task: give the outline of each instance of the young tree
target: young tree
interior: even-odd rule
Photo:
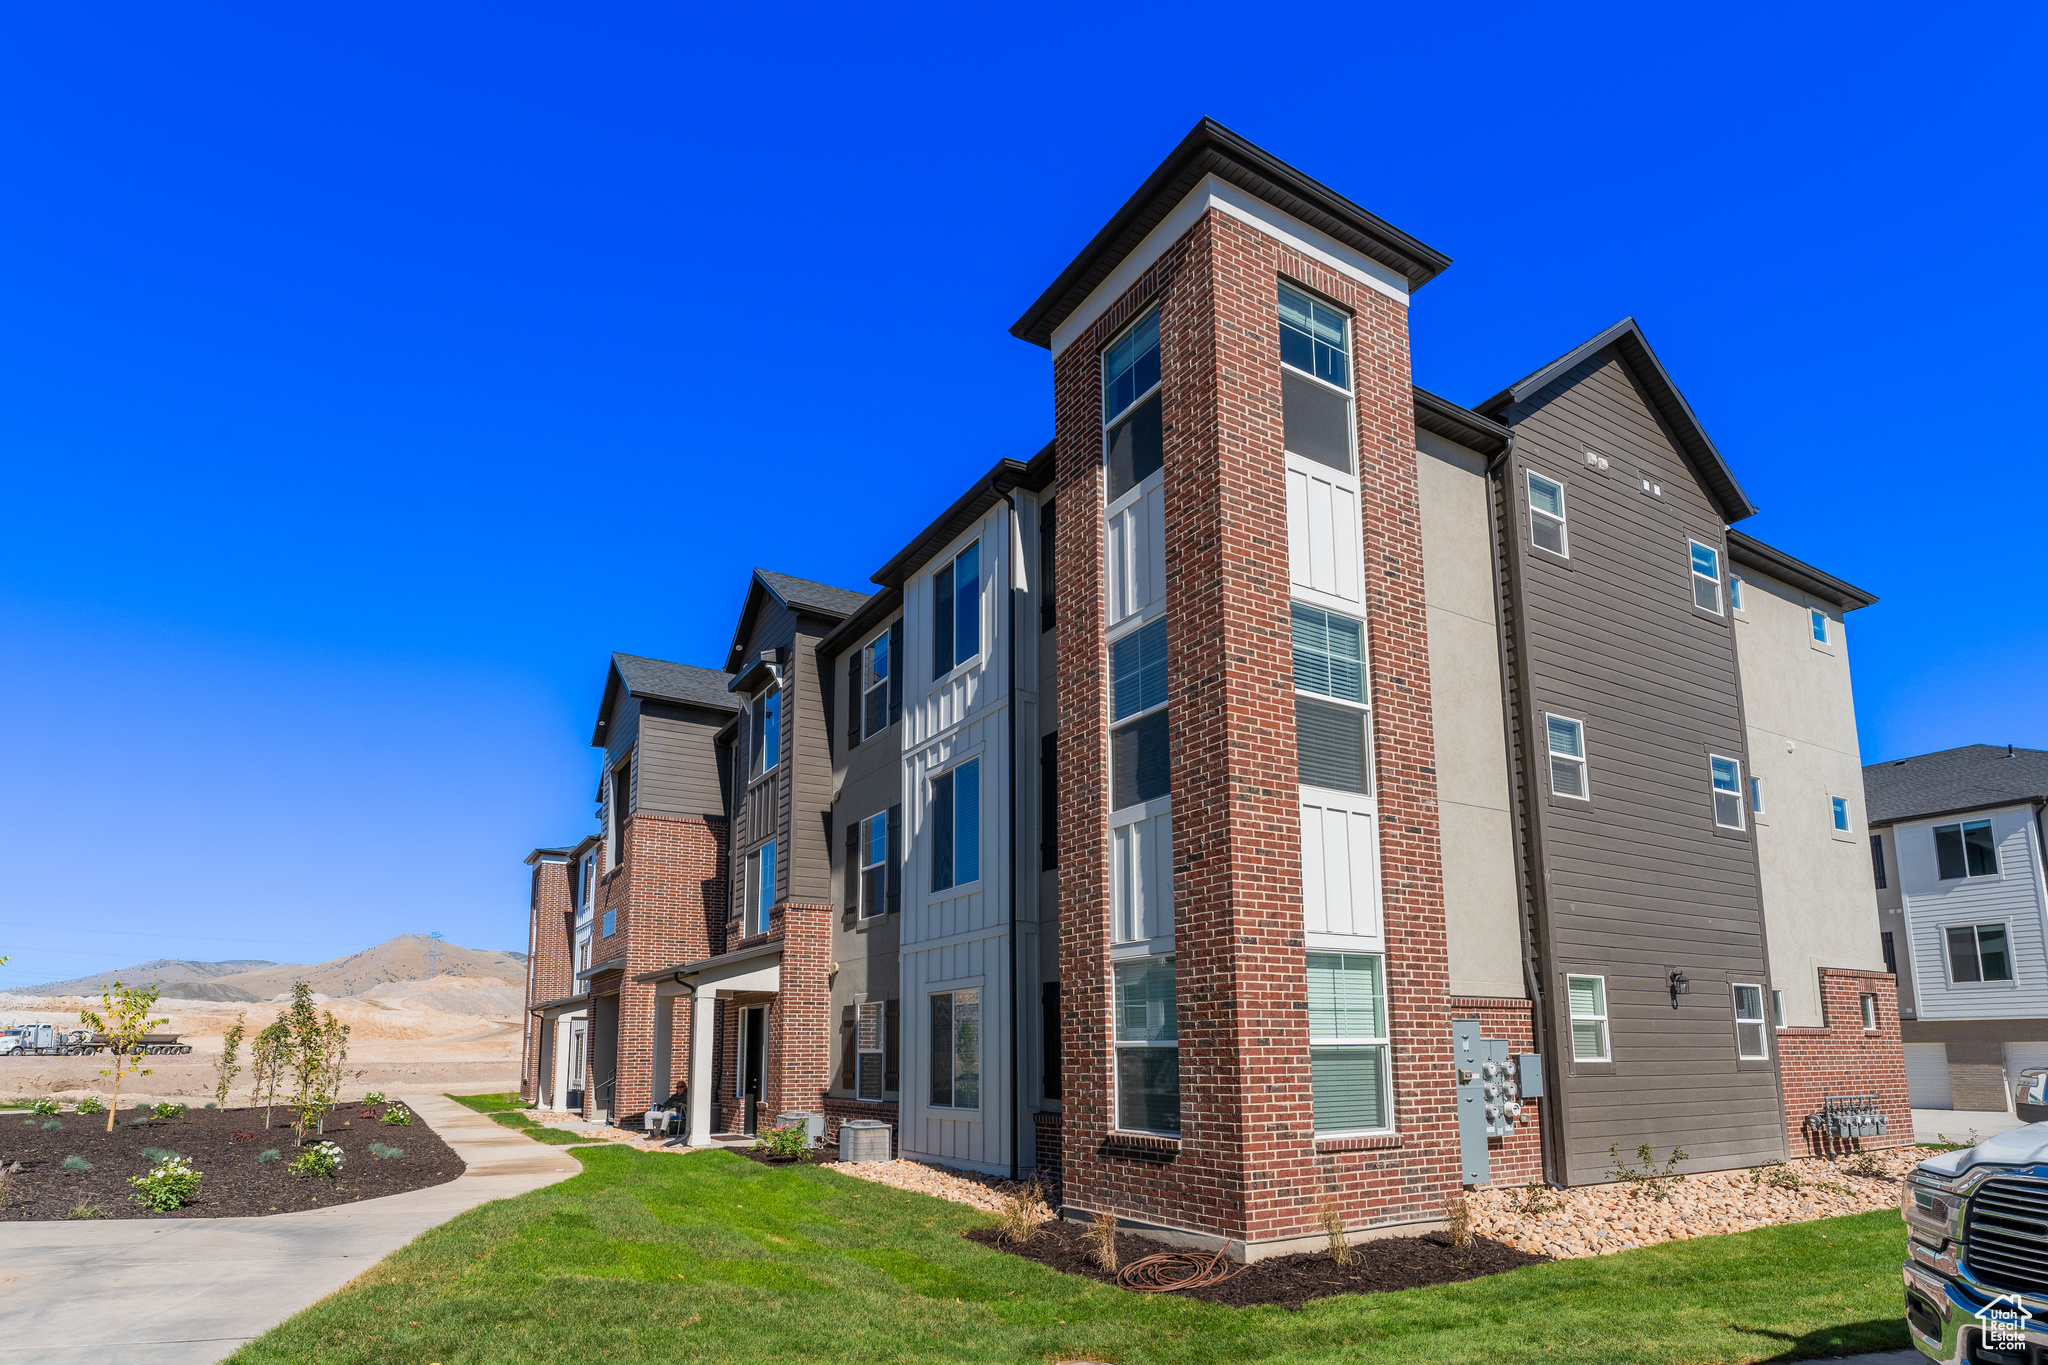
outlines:
[[[324,1134],[324,1114],[327,1108],[338,1100],[348,1051],[347,1043],[351,1027],[338,1020],[331,1011],[323,1011],[320,1040],[322,1055],[322,1063],[318,1087],[321,1115],[317,1123],[317,1131]]]
[[[339,1087],[349,1028],[330,1012],[317,1010],[311,987],[304,981],[294,982],[291,1002],[282,1018],[289,1031],[289,1065],[295,1086],[291,1103],[295,1113],[295,1137],[301,1146],[309,1128],[319,1131]]]
[[[235,1077],[242,1069],[239,1063],[239,1053],[246,1031],[246,1011],[242,1011],[225,1035],[223,1051],[216,1065],[217,1074],[216,1103],[222,1107],[226,1107],[230,1088]]]
[[[280,1019],[260,1030],[252,1046],[252,1067],[256,1097],[265,1107],[264,1128],[271,1127],[271,1111],[276,1101],[279,1087],[287,1069],[291,1043],[289,1027],[285,1020]]]
[[[118,1106],[122,1074],[149,1075],[152,1069],[140,1066],[142,1040],[151,1028],[168,1023],[168,1018],[149,1019],[149,1013],[156,1005],[160,988],[152,985],[145,990],[131,989],[117,981],[102,988],[102,1011],[82,1010],[80,1022],[106,1039],[111,1052],[111,1067],[98,1073],[113,1078],[113,1096],[108,1108],[106,1131],[113,1132]]]

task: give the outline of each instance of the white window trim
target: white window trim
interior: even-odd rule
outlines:
[[[1176,1017],[1176,1038],[1170,1043],[1147,1041],[1125,1041],[1118,1037],[1118,1025],[1115,1013],[1120,1007],[1116,997],[1116,983],[1113,965],[1111,980],[1112,1025],[1110,1030],[1112,1099],[1111,1118],[1111,1131],[1145,1136],[1179,1139],[1184,1130],[1168,1131],[1125,1127],[1121,1122],[1121,1088],[1120,1069],[1116,1063],[1116,1053],[1123,1048],[1170,1048],[1176,1052],[1176,1064],[1179,1047],[1178,1021]],[[1176,1016],[1180,992],[1177,964],[1171,952],[1152,954],[1131,954],[1124,958],[1114,960],[1115,965],[1124,965],[1136,959],[1161,959],[1173,964],[1175,972],[1174,988]]]
[[[2019,976],[2014,958],[2012,924],[2009,918],[1980,918],[1971,917],[1951,922],[1943,922],[1936,927],[1947,989],[1971,990],[2005,990],[2017,988]],[[1973,946],[1977,955],[1980,978],[1982,973],[1980,929],[1995,926],[2004,927],[2009,975],[2005,980],[1962,982],[1954,979],[1948,934],[1952,928],[1967,927],[1973,931]]]
[[[1829,828],[1831,833],[1840,836],[1853,836],[1855,830],[1853,809],[1848,798],[1830,793],[1828,797],[1829,803]],[[1841,806],[1843,823],[1835,824],[1835,807],[1838,802]]]
[[[1998,866],[1996,871],[1985,873],[1971,873],[1968,868],[1968,847],[1964,844],[1964,875],[1959,878],[1945,878],[1940,876],[1938,841],[1933,844],[1933,862],[1936,886],[1959,885],[1974,881],[2003,880],[2006,874],[2006,859],[2000,850],[1995,818],[1986,817],[1979,819],[1964,819],[1926,826],[1931,842],[1936,840],[1938,830],[1954,827],[1958,829],[1959,839],[1970,825],[1983,824],[1991,829],[1993,836],[1993,850]]]
[[[1739,574],[1729,571],[1726,575],[1729,609],[1738,617],[1747,617],[1747,611],[1743,590],[1746,580]]]
[[[1583,721],[1560,713],[1544,712],[1544,726],[1546,757],[1552,762],[1561,758],[1580,766],[1582,794],[1558,793],[1547,766],[1545,779],[1552,798],[1579,800],[1590,802],[1590,785],[1589,756],[1586,752],[1586,727]],[[1558,754],[1550,747],[1549,722],[1553,719],[1562,720],[1578,727],[1580,755]]]
[[[954,755],[945,765],[929,771],[926,776],[925,805],[927,819],[933,827],[930,842],[934,858],[936,854],[936,832],[935,828],[936,788],[939,779],[957,772],[969,763],[979,762],[984,755],[979,747],[971,751]],[[963,882],[957,880],[948,887],[934,891],[929,889],[930,876],[923,878],[925,904],[932,904],[952,898],[959,894],[978,890],[985,874],[980,865],[986,861],[987,841],[980,839],[981,830],[977,828],[978,847],[977,876],[973,881]],[[954,785],[954,803],[955,870],[957,875],[958,825],[957,812],[958,781]],[[977,809],[986,810],[986,802]]]
[[[1278,291],[1283,288],[1300,296],[1314,305],[1321,305],[1345,318],[1345,360],[1349,377],[1356,379],[1357,356],[1355,347],[1356,317],[1352,311],[1310,288],[1282,278],[1277,284],[1274,295],[1276,310],[1276,350],[1279,340]],[[1355,397],[1351,389],[1337,386],[1310,371],[1304,370],[1283,359],[1280,363],[1284,370],[1305,378],[1332,392],[1341,394],[1348,399]],[[1357,441],[1354,420],[1351,435],[1353,471],[1356,472]]]
[[[1165,610],[1163,600],[1148,613],[1134,613],[1105,639],[1105,657],[1111,718],[1108,722],[1108,797],[1113,806],[1115,798],[1114,748],[1117,732],[1167,708],[1170,702],[1171,668],[1169,654],[1169,696],[1156,703],[1119,719],[1114,717],[1115,676],[1114,647],[1123,639],[1164,616]],[[1133,823],[1153,815],[1171,813],[1170,783],[1168,795],[1110,812],[1110,828]]]
[[[1771,1025],[1764,987],[1757,982],[1731,982],[1731,1008],[1733,1012],[1738,1061],[1768,1061],[1770,1057],[1770,1033]],[[1743,1025],[1755,1025],[1759,1030],[1763,1051],[1757,1055],[1742,1052],[1742,1029]],[[1746,988],[1757,991],[1758,1013],[1755,1018],[1744,1018],[1741,1013],[1739,991]]]
[[[861,646],[860,653],[863,686],[860,696],[854,699],[854,704],[859,708],[861,736],[863,741],[882,734],[890,726],[886,697],[891,678],[896,677],[902,661],[892,656],[890,662],[890,676],[871,686],[866,684],[871,662],[869,653],[877,642],[887,640],[890,636],[894,621],[886,624]],[[885,694],[882,725],[879,729],[869,730],[866,724],[867,698],[879,689]]]
[[[995,594],[983,590],[991,584],[989,556],[978,556],[977,585],[980,647],[974,655],[958,660],[947,671],[930,681],[927,693],[942,690],[967,671],[984,663],[989,657],[993,641],[990,603]],[[958,559],[970,549],[985,545],[985,537],[978,532],[934,567],[925,581],[931,607],[936,610],[936,579],[940,569],[952,567],[954,577],[956,641],[957,646]],[[928,641],[928,647],[936,642]]]
[[[776,770],[780,765],[781,729],[784,718],[781,714],[779,694],[782,689],[779,683],[762,689],[748,709],[754,732],[751,737],[750,765],[752,770],[748,781],[757,780]],[[771,758],[763,741],[767,703],[772,698],[777,698],[776,754]],[[760,708],[759,714],[755,715],[755,706]]]
[[[1859,994],[1859,1011],[1864,1031],[1875,1032],[1879,1030],[1880,1022],[1876,994],[1866,992]]]
[[[1545,554],[1568,560],[1570,556],[1570,536],[1568,524],[1568,491],[1563,481],[1533,469],[1524,467],[1524,500],[1528,516],[1527,529],[1531,548]],[[1561,514],[1553,518],[1548,512],[1539,512],[1535,504],[1533,481],[1538,479],[1557,488]],[[1536,543],[1534,532],[1536,519],[1539,515],[1557,521],[1562,550],[1552,551]]]
[[[1397,1117],[1393,1100],[1391,1037],[1391,1022],[1385,1026],[1385,1036],[1375,1039],[1317,1037],[1311,1032],[1309,1046],[1378,1046],[1383,1049],[1382,1070],[1382,1106],[1389,1122],[1377,1128],[1330,1130],[1313,1129],[1314,1140],[1331,1140],[1356,1137],[1389,1135],[1397,1132]],[[1317,949],[1311,944],[1308,951],[1330,951],[1356,956],[1373,956],[1381,959],[1380,976],[1383,1015],[1392,1014],[1384,997],[1386,989],[1386,968],[1384,951],[1377,949],[1367,952],[1343,949]],[[1311,1106],[1313,1110],[1313,1088],[1311,1079]]]
[[[1768,814],[1767,803],[1764,799],[1763,778],[1752,771],[1748,778],[1748,806],[1750,814],[1760,821]]]
[[[1824,609],[1808,607],[1808,642],[1817,648],[1827,649],[1833,643],[1830,619]],[[1817,619],[1821,633],[1816,636],[1812,630]]]
[[[1690,602],[1695,611],[1707,612],[1706,608],[1700,607],[1697,600],[1697,589],[1694,579],[1714,583],[1716,607],[1709,614],[1721,617],[1726,612],[1726,574],[1723,551],[1702,541],[1687,537]],[[1694,548],[1706,551],[1714,558],[1715,574],[1712,578],[1698,571],[1692,552]]]
[[[1611,1024],[1609,1020],[1612,1009],[1608,1000],[1607,979],[1603,974],[1568,972],[1565,976],[1565,999],[1568,1017],[1567,1037],[1570,1038],[1570,1025],[1582,1022],[1597,1022],[1601,1025],[1602,1053],[1599,1057],[1578,1057],[1574,1040],[1567,1043],[1570,1048],[1569,1058],[1572,1063],[1612,1064]],[[1576,980],[1597,980],[1600,984],[1601,1013],[1596,1014],[1578,1014],[1573,1008],[1570,997],[1571,983]]]
[[[886,915],[887,841],[888,813],[885,809],[861,820],[860,827],[859,862],[854,871],[856,883],[857,920],[863,922]],[[878,868],[883,870],[884,882],[881,906],[871,906],[867,894],[868,882],[867,873]],[[866,861],[872,849],[870,830],[877,822],[881,826],[883,837],[883,856],[881,861],[871,863]]]
[[[1782,1029],[1786,1027],[1785,994],[1783,988],[1774,988],[1770,991],[1772,1018],[1772,1025],[1774,1029]]]
[[[1709,752],[1710,801],[1712,806],[1715,828],[1739,832],[1747,829],[1746,809],[1747,801],[1740,760]],[[1718,786],[1714,774],[1715,763],[1729,763],[1735,768],[1735,783],[1732,791],[1725,791]],[[1721,822],[1718,798],[1722,795],[1733,795],[1736,812],[1736,823],[1732,825]]]
[[[1163,388],[1164,368],[1164,342],[1163,309],[1156,304],[1140,310],[1112,337],[1103,343],[1097,353],[1098,387],[1106,387],[1107,377],[1105,366],[1109,352],[1151,316],[1159,316],[1161,320],[1161,378],[1146,390],[1136,395],[1130,403],[1102,420],[1102,458],[1105,470],[1108,451],[1108,433],[1117,423]]]
[[[772,910],[774,902],[774,878],[766,875],[771,862],[762,856],[764,852],[776,849],[777,840],[771,839],[763,842],[748,853],[745,874],[748,891],[752,892],[755,900],[750,922],[743,923],[744,937],[751,937],[768,932],[772,924]],[[779,861],[779,851],[769,856]]]
[[[939,1058],[935,1040],[930,1039],[930,1001],[938,995],[956,996],[963,991],[972,990],[978,992],[977,1005],[985,1004],[981,997],[985,992],[979,977],[972,981],[927,985],[925,992],[924,1030],[927,1035],[927,1070],[936,1065]],[[924,1094],[927,1110],[947,1119],[979,1122],[983,1109],[979,1102],[972,1108],[955,1104],[941,1105],[930,1103],[930,1077],[928,1073]],[[985,1092],[988,1078],[986,1018],[978,1013],[977,1018],[982,1020],[981,1037],[981,1074],[979,1083]],[[954,1050],[950,1045],[945,1055],[949,1065]],[[957,1015],[953,1015],[954,1026],[957,1035]],[[953,1090],[957,1095],[957,1077]]]

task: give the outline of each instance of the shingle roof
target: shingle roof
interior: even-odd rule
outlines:
[[[1886,824],[1919,817],[2048,800],[2048,751],[1993,745],[1974,745],[1868,766],[1863,768],[1868,822]]]
[[[612,661],[627,689],[633,696],[729,711],[738,710],[738,705],[726,689],[731,675],[713,669],[629,655],[614,652]]]
[[[839,588],[757,568],[753,571],[775,595],[792,608],[813,610],[841,617],[849,616],[868,600],[869,594]]]

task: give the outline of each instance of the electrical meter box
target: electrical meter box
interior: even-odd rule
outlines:
[[[1454,1020],[1454,1063],[1456,1070],[1459,1130],[1464,1184],[1479,1184],[1491,1179],[1487,1139],[1512,1134],[1522,1111],[1523,1077],[1532,1070],[1540,1078],[1540,1059],[1534,1054],[1512,1055],[1508,1041],[1483,1038],[1479,1020]]]

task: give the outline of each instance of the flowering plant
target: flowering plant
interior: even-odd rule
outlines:
[[[333,1178],[338,1175],[344,1161],[344,1153],[338,1145],[329,1141],[320,1141],[306,1148],[291,1164],[291,1168],[295,1173],[305,1176],[319,1178]]]
[[[395,1102],[385,1109],[382,1115],[382,1120],[385,1124],[395,1126],[409,1126],[412,1122],[412,1115],[405,1105]]]
[[[40,1117],[51,1117],[57,1115],[59,1111],[58,1103],[52,1098],[44,1097],[36,1100],[31,1107],[31,1114]]]
[[[197,1194],[203,1174],[193,1167],[189,1159],[182,1156],[171,1156],[159,1162],[147,1175],[130,1178],[129,1183],[138,1191],[133,1197],[154,1211],[165,1212],[174,1210],[189,1202]]]

